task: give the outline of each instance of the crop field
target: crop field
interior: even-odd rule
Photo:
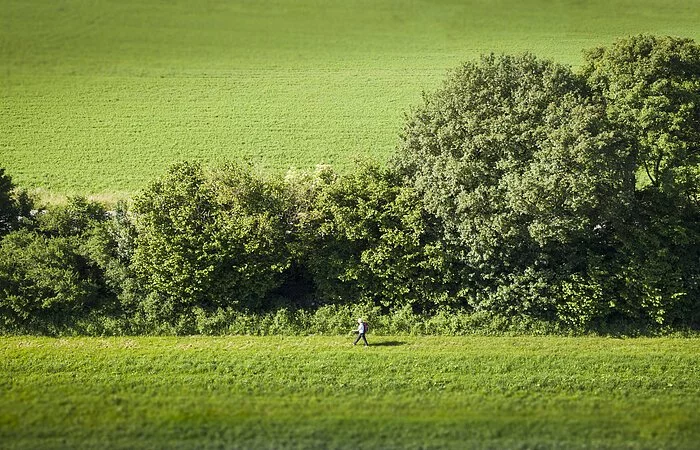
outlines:
[[[387,159],[396,145],[404,114],[419,100],[421,91],[435,88],[450,67],[486,52],[529,52],[574,66],[580,63],[582,50],[631,34],[648,33],[700,38],[700,1],[696,0],[466,0],[244,0],[170,1],[0,0],[0,163],[18,184],[47,195],[76,193],[109,196],[132,193],[163,172],[170,163],[186,159],[212,163],[222,160],[247,161],[265,171],[283,172],[291,168],[309,169],[319,163],[330,163],[345,172],[357,158]]]
[[[97,448],[384,448],[460,448],[607,448],[692,449],[700,442],[700,342],[696,339],[656,338],[629,339],[542,337],[371,337],[371,348],[353,347],[347,337],[237,337],[68,338],[5,337],[0,340],[0,447],[6,449]]]

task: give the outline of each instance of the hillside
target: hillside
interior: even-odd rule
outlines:
[[[209,1],[196,3],[180,0],[161,2],[153,0],[116,2],[1,0],[0,33],[0,163],[19,185],[37,190],[44,195],[73,193],[111,195],[134,192],[174,162],[185,159],[211,163],[225,159],[247,160],[265,170],[283,172],[292,167],[304,169],[326,162],[346,171],[357,157],[369,156],[384,161],[393,151],[405,112],[419,100],[421,91],[435,88],[450,67],[485,52],[530,52],[562,63],[578,65],[583,49],[612,42],[617,37],[645,32],[700,38],[700,1],[574,1],[518,0],[484,1],[315,0]]]

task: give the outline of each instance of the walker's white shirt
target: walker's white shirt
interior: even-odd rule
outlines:
[[[361,334],[365,333],[364,324],[365,323],[360,323],[358,326],[358,333]]]

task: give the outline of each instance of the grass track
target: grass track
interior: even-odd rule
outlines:
[[[695,448],[700,439],[700,342],[696,339],[628,339],[533,337],[490,337],[446,338],[372,337],[373,348],[351,347],[348,339],[338,337],[96,338],[61,339],[18,337],[0,339],[0,441],[5,448],[145,448],[358,448],[412,448]]]
[[[393,151],[405,111],[418,101],[421,90],[432,90],[444,77],[446,69],[482,53],[530,51],[566,64],[579,64],[583,49],[611,42],[618,37],[645,32],[700,38],[700,0],[468,0],[240,0],[172,1],[0,0],[0,162],[19,184],[50,193],[116,194],[136,191],[174,161],[193,158],[210,164],[222,159],[248,160],[266,170],[284,171],[291,167],[305,168],[328,162],[346,171],[356,157],[370,156],[384,161]]]

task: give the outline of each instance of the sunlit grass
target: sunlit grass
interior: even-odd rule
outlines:
[[[370,337],[371,348],[351,347],[349,337],[92,338],[58,339],[22,337],[0,339],[0,439],[3,448],[87,448],[107,444],[111,448],[356,448],[358,441],[365,448],[693,448],[700,439],[700,415],[696,409],[700,394],[700,346],[697,339],[654,338],[634,339],[536,337]]]
[[[586,1],[504,0],[497,1],[301,0],[222,1],[114,2],[0,0],[0,163],[22,187],[41,188],[42,195],[79,193],[107,195],[138,190],[174,162],[187,159],[213,163],[225,159],[246,160],[266,170],[283,172],[292,167],[306,169],[326,162],[349,171],[355,158],[370,156],[382,161],[392,155],[405,113],[419,100],[421,91],[434,89],[444,77],[446,70],[486,52],[529,52],[567,64],[580,64],[583,50],[630,34],[653,33],[700,38],[700,6],[697,1],[637,0]]]

